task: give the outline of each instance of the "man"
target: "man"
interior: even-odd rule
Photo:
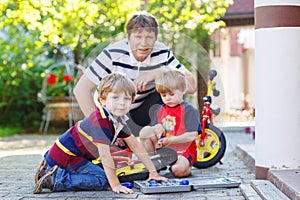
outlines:
[[[193,94],[196,90],[196,83],[193,76],[175,57],[169,48],[165,45],[157,41],[158,29],[158,24],[156,18],[145,11],[132,16],[126,26],[126,39],[118,41],[104,49],[84,72],[84,74],[80,79],[74,89],[74,94],[81,109],[86,117],[94,110],[95,106],[92,95],[101,79],[108,74],[115,72],[125,73],[127,77],[133,80],[137,91],[137,95],[129,113],[130,120],[127,122],[136,137],[139,133],[140,129],[150,123],[152,114],[155,106],[162,103],[160,96],[155,90],[155,85],[154,81],[157,75],[160,74],[161,69],[166,67],[177,68],[185,74],[187,85],[186,93]]]

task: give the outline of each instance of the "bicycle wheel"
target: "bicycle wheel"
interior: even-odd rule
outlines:
[[[138,162],[131,166],[126,165],[116,169],[116,173],[120,182],[132,182],[135,180],[144,180],[148,178],[149,177],[149,173],[148,171],[142,162]],[[164,148],[157,149],[157,153],[154,155],[150,157],[157,171],[159,171],[165,168],[170,165],[174,164],[177,160],[177,153],[174,149],[167,147],[162,147]]]
[[[199,141],[197,141],[197,160],[194,164],[193,166],[200,169],[202,168],[206,168],[210,167],[214,165],[220,161],[224,155],[226,148],[226,141],[225,137],[223,133],[220,129],[216,127],[209,123],[205,129],[206,137],[204,141],[204,146],[200,146]]]

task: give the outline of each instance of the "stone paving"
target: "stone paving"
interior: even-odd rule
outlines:
[[[25,200],[30,199],[59,199],[63,200],[82,199],[109,199],[113,200],[118,199],[152,199],[176,199],[223,200],[241,200],[245,199],[238,188],[199,189],[189,192],[158,194],[144,194],[134,188],[135,194],[116,194],[111,191],[66,192],[51,192],[39,194],[33,194],[34,182],[33,177],[42,159],[42,156],[47,149],[55,140],[58,135],[41,135],[33,134],[31,135],[19,135],[0,138],[0,199],[14,200],[19,199]],[[241,180],[242,184],[249,184],[251,180],[255,179],[254,172],[244,164],[243,160],[236,154],[236,146],[239,144],[255,144],[251,134],[246,134],[243,128],[239,129],[224,129],[225,136],[227,141],[227,147],[226,152],[222,160],[223,164],[218,164],[212,167],[205,169],[192,169],[192,177],[213,177],[228,176],[236,179]],[[161,173],[164,174],[163,170]]]

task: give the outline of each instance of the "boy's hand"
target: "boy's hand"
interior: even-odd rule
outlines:
[[[146,181],[148,182],[152,179],[157,181],[158,182],[162,182],[160,181],[167,182],[168,182],[168,178],[157,175],[159,174],[153,175],[152,176],[150,172],[149,177]]]
[[[112,188],[112,191],[118,194],[120,193],[131,194],[135,192],[131,189],[121,185],[121,184],[118,185]]]
[[[161,144],[161,147],[168,146],[172,144],[173,144],[173,140],[174,140],[176,136],[170,135],[167,137],[165,137],[159,140],[158,143],[159,144]]]
[[[115,145],[120,146],[120,147],[125,146],[125,141],[124,143],[123,139],[119,138],[117,138],[115,142]]]

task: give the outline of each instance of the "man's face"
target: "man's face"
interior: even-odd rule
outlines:
[[[136,60],[141,62],[144,61],[151,52],[155,43],[156,39],[155,32],[151,31],[151,33],[144,29],[142,29],[140,30],[131,32],[130,38],[128,34],[127,33],[127,38],[133,54]]]

